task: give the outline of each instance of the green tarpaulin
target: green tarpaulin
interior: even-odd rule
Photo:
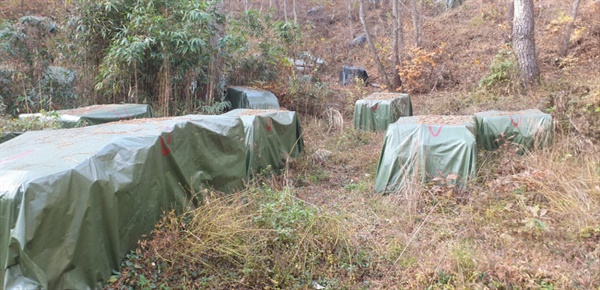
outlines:
[[[296,112],[290,111],[237,109],[224,114],[226,115],[239,116],[242,120],[244,124],[246,135],[246,143],[248,163],[248,176],[255,174],[259,174],[265,169],[270,167],[273,171],[277,171],[285,166],[285,160],[289,157],[297,157],[303,149],[304,144],[302,136],[300,123]]]
[[[79,289],[100,288],[129,251],[135,248],[140,237],[150,232],[163,212],[173,207],[180,210],[189,203],[193,194],[202,188],[213,187],[226,192],[241,186],[246,175],[246,149],[244,145],[244,126],[239,118],[227,116],[186,116],[173,118],[134,120],[73,129],[28,132],[0,145],[0,264],[4,272],[0,277],[0,289]]]
[[[528,110],[511,112],[495,111],[480,112],[474,115],[477,123],[477,141],[480,147],[489,150],[493,150],[497,149],[506,142],[516,144],[523,149],[531,149],[535,147],[539,148],[545,146],[552,141],[553,124],[551,115],[543,113],[539,110],[535,109]]]
[[[410,98],[408,94],[392,93],[376,93],[364,99],[356,101],[353,122],[355,130],[356,129],[368,131],[385,131],[389,125],[397,120],[401,117],[412,116],[412,106]]]
[[[228,88],[226,93],[225,100],[230,102],[232,106],[231,109],[280,109],[277,97],[272,93],[268,91],[244,87],[234,86]]]
[[[48,118],[57,118],[58,120],[64,128],[71,128],[83,125],[94,125],[122,120],[127,120],[141,118],[148,118],[152,117],[152,110],[150,106],[146,104],[110,104],[108,105],[97,105],[68,110],[62,110],[49,113],[44,115],[39,113],[33,114],[23,114],[19,115],[20,119],[33,117]]]
[[[475,173],[477,151],[475,135],[475,123],[472,116],[417,116],[400,118],[397,122],[390,124],[387,130],[378,166],[375,183],[375,192],[384,193],[394,192],[402,189],[403,185],[415,182],[426,182],[436,177],[446,178],[456,175],[453,181],[462,184]]]

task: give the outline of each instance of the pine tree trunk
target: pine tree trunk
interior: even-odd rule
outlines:
[[[514,0],[514,7],[513,32],[513,48],[519,64],[521,79],[524,86],[528,87],[539,81],[540,74],[536,54],[534,34],[534,11],[533,0]]]
[[[569,22],[567,24],[564,31],[564,33],[560,54],[561,52],[561,56],[567,56],[570,37],[572,30],[572,26],[576,19],[579,5],[580,4],[580,0],[574,0],[571,13],[571,18]]]
[[[388,89],[392,88],[391,84],[387,76],[379,58],[375,47],[373,43],[372,38],[368,30],[364,13],[364,0],[360,0],[359,11],[359,15],[360,19],[367,41],[369,47],[372,54],[373,59],[377,66],[380,74],[384,80],[386,85]]]

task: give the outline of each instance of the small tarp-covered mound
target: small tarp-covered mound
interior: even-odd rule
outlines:
[[[109,104],[107,105],[96,105],[74,109],[56,111],[58,120],[64,128],[72,128],[83,124],[88,125],[94,125],[117,121],[152,117],[152,110],[150,106],[146,104]],[[35,114],[23,114],[19,115],[20,119],[33,117],[48,118],[53,118],[52,114],[46,115],[37,113]]]
[[[477,125],[477,141],[480,147],[489,150],[493,150],[497,149],[506,142],[518,145],[522,149],[532,149],[536,147],[540,148],[545,146],[552,141],[553,124],[551,115],[542,112],[536,109],[510,112],[498,111],[487,111],[474,114]]]
[[[277,98],[274,94],[269,91],[237,86],[233,86],[228,88],[226,93],[225,100],[230,102],[233,109],[279,109],[279,103]]]
[[[450,177],[455,175],[452,181],[462,184],[475,173],[477,151],[475,133],[475,123],[472,116],[416,116],[402,118],[388,127],[384,141],[383,147],[378,166],[375,183],[375,191],[379,193],[395,192],[401,189],[404,184],[415,182],[427,182],[436,177]]]
[[[398,120],[398,118],[403,117],[412,116],[412,106],[410,98],[408,94],[394,93],[376,93],[367,97],[367,98],[356,101],[353,122],[355,129],[370,131],[384,131],[387,129],[388,125]]]
[[[202,188],[213,187],[226,192],[243,185],[243,180],[246,176],[244,136],[244,126],[239,118],[224,116],[186,116],[174,118],[134,120],[66,130],[31,131],[0,145],[0,265],[3,271],[0,277],[0,289],[80,289],[101,288],[128,252],[136,247],[138,239],[151,231],[163,212],[173,207],[179,210],[201,196],[192,195]]]
[[[224,114],[227,115],[238,116],[243,121],[246,135],[246,140],[248,171],[248,176],[261,173],[264,170],[270,167],[273,171],[283,168],[288,157],[298,157],[304,146],[301,129],[300,122],[296,112],[279,110],[259,110],[237,109]]]

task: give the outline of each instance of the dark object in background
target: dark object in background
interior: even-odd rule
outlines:
[[[354,82],[355,78],[357,78],[363,80],[365,85],[365,87],[368,83],[369,78],[367,73],[365,69],[364,68],[348,66],[343,66],[340,76],[340,80],[342,85],[346,85]]]
[[[367,39],[365,35],[361,35],[348,42],[348,46],[351,48],[353,48],[357,46],[362,46],[365,42],[366,44]]]

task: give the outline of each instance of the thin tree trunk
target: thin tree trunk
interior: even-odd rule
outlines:
[[[294,22],[297,23],[297,15],[296,4],[296,0],[293,0],[293,10]]]
[[[504,39],[505,43],[509,43],[512,42],[513,19],[514,17],[514,0],[509,0],[507,4],[507,6],[506,25],[508,29],[508,34],[504,35]]]
[[[562,57],[567,56],[570,37],[572,32],[572,26],[576,19],[580,2],[580,0],[574,0],[571,13],[571,18],[569,22],[567,24],[564,31],[564,34],[562,42],[561,50],[560,53]]]
[[[522,84],[526,87],[529,87],[536,82],[539,81],[540,72],[537,62],[534,34],[534,17],[533,0],[514,0],[514,7],[513,34],[513,48],[519,64]]]
[[[391,84],[386,74],[384,69],[378,56],[370,34],[368,31],[367,24],[365,19],[364,10],[364,0],[360,0],[359,11],[359,15],[360,19],[365,35],[367,39],[368,45],[372,54],[373,59],[378,67],[379,72],[384,80],[386,85],[388,89],[392,88]]]
[[[412,19],[415,36],[415,46],[417,47],[421,47],[422,41],[422,34],[423,20],[422,13],[424,0],[423,2],[422,0],[420,5],[418,0],[411,0],[411,9]]]
[[[348,6],[347,10],[348,14],[348,16],[347,14],[350,36],[350,40],[353,40],[355,36],[354,33],[353,29],[352,8],[352,0],[347,0]]]
[[[401,15],[399,11],[399,0],[392,0],[392,16],[394,17],[393,22],[393,44],[394,62],[394,66],[393,91],[402,86],[402,81],[400,75],[401,60],[400,59],[400,32],[402,25],[401,19]]]
[[[284,8],[283,6],[284,12],[284,19],[287,23],[288,19],[287,14],[287,0],[283,0],[283,2]]]

